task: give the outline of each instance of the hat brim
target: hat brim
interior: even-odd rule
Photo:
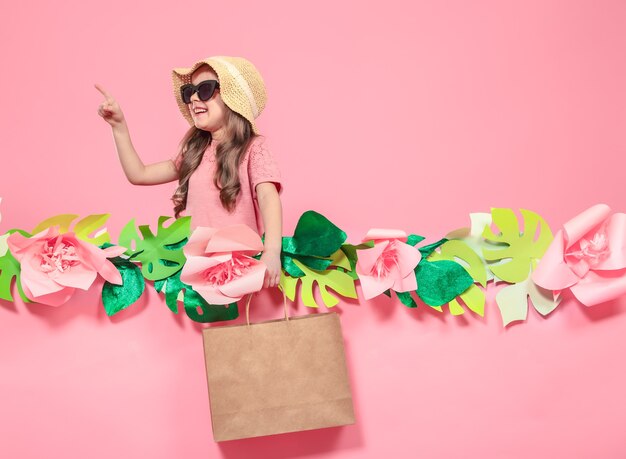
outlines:
[[[184,68],[175,68],[172,72],[172,81],[174,94],[177,104],[182,115],[188,122],[191,127],[195,125],[187,105],[183,102],[180,88],[185,84],[191,83],[191,77],[194,72],[203,65],[207,65],[215,72],[222,87],[222,82],[229,76],[227,71],[219,62],[213,61],[210,57],[194,63],[192,67]],[[251,113],[241,113],[250,123],[254,134],[258,135],[259,132],[253,117]],[[222,99],[227,106],[232,110],[239,113],[239,111],[234,109],[229,102],[228,94],[224,94],[222,90]]]

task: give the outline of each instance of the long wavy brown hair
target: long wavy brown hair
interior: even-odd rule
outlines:
[[[216,151],[216,169],[213,179],[214,184],[220,191],[220,200],[224,208],[230,213],[234,210],[237,197],[241,190],[239,175],[239,166],[244,156],[248,146],[254,137],[251,124],[242,116],[226,107],[227,114],[226,119],[225,140],[218,145]],[[179,145],[179,152],[182,152],[182,160],[179,173],[179,184],[172,198],[175,217],[179,218],[181,212],[186,209],[189,179],[201,162],[205,152],[212,140],[211,133],[192,126],[186,133]]]

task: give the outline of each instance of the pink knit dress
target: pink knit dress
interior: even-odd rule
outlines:
[[[217,142],[213,141],[207,148],[199,166],[191,175],[188,188],[187,207],[180,215],[191,216],[191,226],[192,230],[199,226],[220,227],[240,223],[246,224],[261,235],[264,230],[256,193],[256,185],[263,182],[273,182],[277,188],[278,192],[282,193],[282,188],[280,173],[276,159],[267,146],[264,136],[256,136],[249,146],[240,165],[239,176],[241,191],[237,198],[235,210],[231,214],[223,207],[219,198],[219,189],[212,183],[216,167],[215,154],[217,147]],[[182,161],[182,155],[177,153],[172,159],[178,171]]]

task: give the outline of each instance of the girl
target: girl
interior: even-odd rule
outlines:
[[[266,103],[266,94],[262,77],[252,63],[241,57],[216,56],[197,62],[191,68],[175,68],[172,73],[174,94],[181,112],[191,126],[181,141],[177,154],[168,160],[146,165],[141,161],[132,144],[125,118],[119,105],[110,94],[99,85],[95,85],[105,98],[98,108],[98,114],[111,126],[120,162],[129,181],[137,185],[154,185],[178,180],[179,185],[172,198],[176,219],[187,210],[192,218],[192,226],[220,227],[243,222],[262,234],[265,229],[264,249],[261,259],[267,267],[263,287],[278,286],[281,270],[280,257],[282,237],[282,208],[279,194],[283,191],[277,162],[259,134],[254,120],[259,116]]]

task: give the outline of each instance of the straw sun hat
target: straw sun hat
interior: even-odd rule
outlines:
[[[180,92],[181,86],[191,82],[191,76],[194,71],[204,64],[208,64],[217,75],[220,86],[220,94],[226,106],[246,119],[251,123],[253,132],[259,134],[257,127],[254,121],[260,114],[265,106],[267,98],[264,82],[259,72],[251,62],[241,57],[215,56],[196,62],[191,68],[175,68],[172,73],[173,88],[175,97],[180,111],[192,127],[194,123],[187,106],[182,100]]]

